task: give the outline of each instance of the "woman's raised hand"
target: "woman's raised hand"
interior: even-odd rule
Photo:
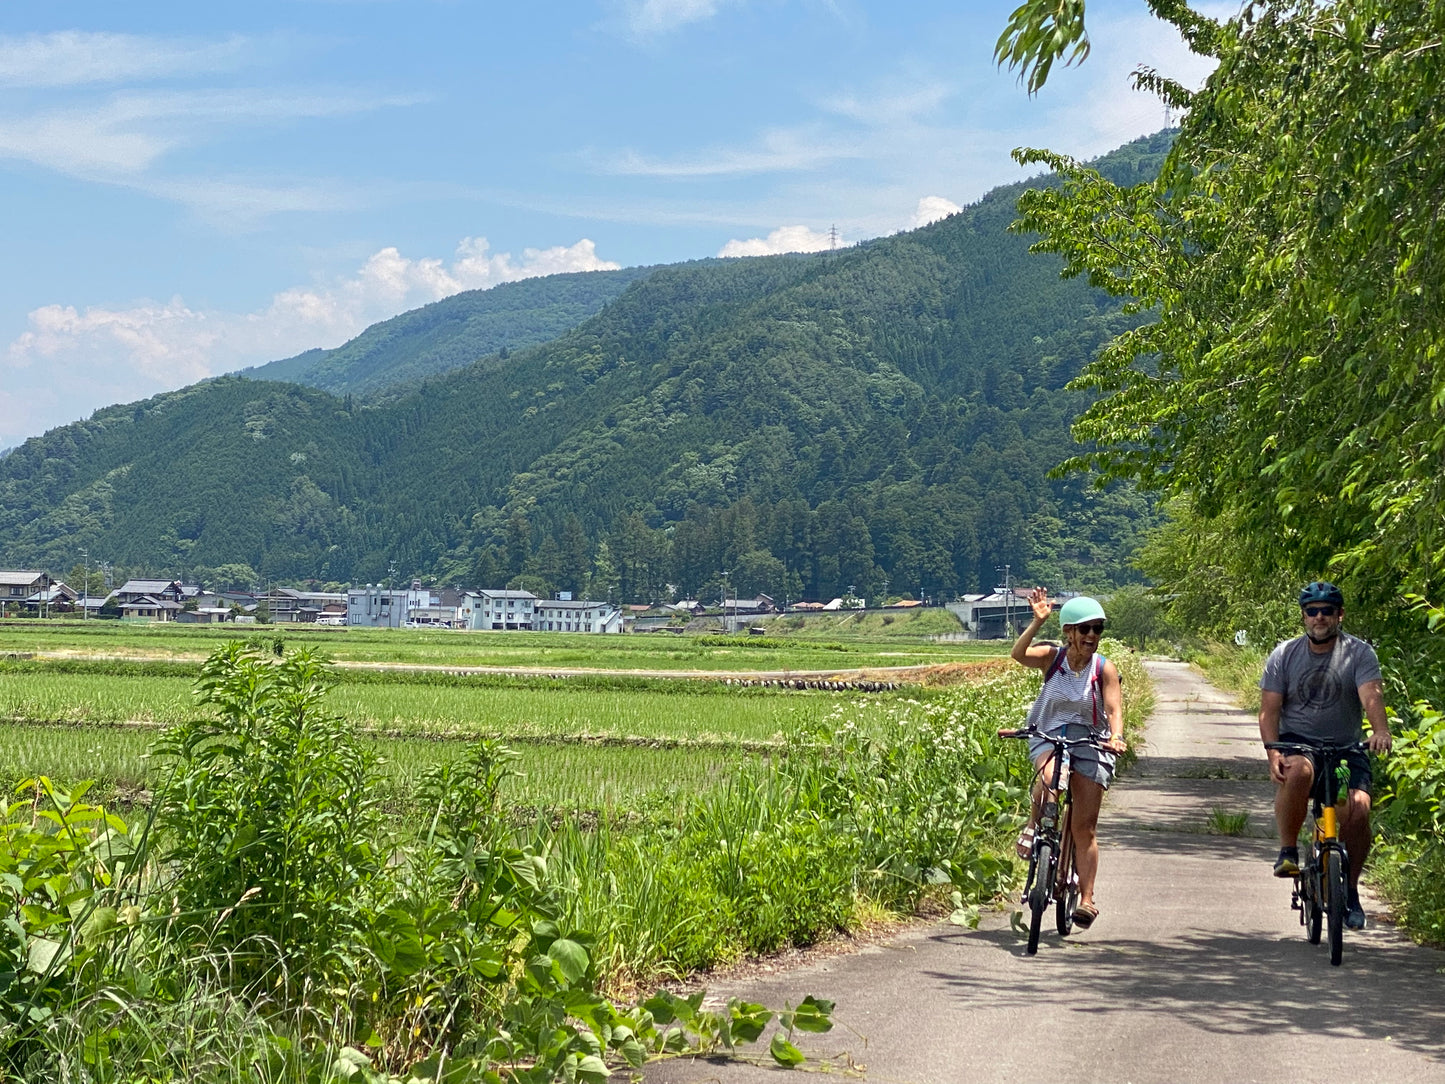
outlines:
[[[1047,592],[1044,587],[1039,586],[1034,588],[1028,595],[1028,601],[1035,618],[1041,621],[1046,620],[1052,611],[1048,598]]]

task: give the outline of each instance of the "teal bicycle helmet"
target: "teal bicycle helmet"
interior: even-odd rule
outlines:
[[[1064,626],[1074,625],[1095,620],[1106,621],[1106,615],[1100,603],[1091,597],[1080,596],[1071,599],[1064,604],[1059,612],[1060,623]]]

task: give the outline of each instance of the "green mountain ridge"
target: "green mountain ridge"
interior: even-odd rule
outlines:
[[[653,268],[639,267],[618,270],[566,273],[505,283],[482,290],[465,291],[378,323],[336,349],[312,349],[295,356],[239,371],[236,375],[256,379],[299,383],[338,394],[372,395],[473,364],[493,356],[555,339],[595,314]]]
[[[997,568],[1064,588],[1129,579],[1126,557],[1150,509],[1136,493],[1092,490],[1082,478],[1051,482],[1046,473],[1071,451],[1067,425],[1088,400],[1064,387],[1102,342],[1130,323],[1113,300],[1079,280],[1059,280],[1059,261],[1027,254],[1028,239],[1006,232],[1021,185],[1012,185],[935,225],[828,254],[698,262],[647,269],[595,314],[556,339],[440,374],[373,404],[295,385],[227,377],[122,407],[27,442],[0,462],[0,563],[68,568],[80,546],[123,566],[197,575],[226,562],[247,562],[269,580],[367,581],[397,572],[483,586],[514,582],[636,599],[716,590],[724,572],[733,591],[822,599],[847,590],[938,595],[993,586]],[[1098,164],[1119,181],[1155,171],[1170,137],[1164,133],[1122,148]]]

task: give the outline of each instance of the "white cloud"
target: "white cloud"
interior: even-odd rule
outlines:
[[[940,80],[929,80],[891,92],[864,94],[846,94],[826,99],[820,103],[828,111],[852,119],[869,126],[878,127],[914,122],[922,115],[936,112],[956,91],[950,83]]]
[[[860,156],[861,152],[851,140],[838,137],[825,137],[816,132],[802,129],[773,129],[763,133],[752,146],[737,148],[716,148],[669,160],[654,158],[628,151],[601,163],[602,172],[624,175],[682,179],[816,170],[841,160]]]
[[[795,252],[814,252],[826,250],[833,247],[833,236],[827,232],[816,232],[803,225],[778,227],[765,238],[756,238],[745,240],[730,240],[718,252],[719,257],[759,256]]]
[[[418,98],[240,89],[116,94],[104,102],[20,116],[0,116],[0,154],[89,180],[128,180],[152,167],[166,153],[181,146],[214,139],[223,126],[252,125],[355,114],[390,106],[415,104]]]
[[[65,31],[20,37],[0,37],[0,86],[36,88],[66,87],[222,71],[236,68],[252,50],[252,43],[239,35],[217,42],[159,38],[127,34]]]
[[[912,222],[914,228],[925,226],[962,210],[960,206],[941,196],[924,196],[919,201]]]
[[[652,37],[667,33],[691,23],[711,18],[718,10],[718,0],[626,0],[625,14],[629,28],[638,37]]]
[[[23,411],[0,411],[0,447],[114,402],[138,398],[217,374],[295,354],[314,346],[337,346],[376,321],[465,290],[486,288],[503,282],[564,272],[615,269],[621,265],[600,258],[591,239],[545,249],[525,248],[519,258],[505,252],[493,254],[485,238],[465,238],[452,259],[404,257],[395,246],[377,251],[349,278],[321,286],[291,288],[276,294],[265,308],[246,314],[194,308],[178,296],[167,302],[143,302],[125,309],[51,304],[28,313],[29,329],[12,341],[1,369],[6,400],[26,405]]]

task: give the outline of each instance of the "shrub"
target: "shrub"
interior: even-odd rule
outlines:
[[[234,641],[215,652],[202,667],[196,695],[214,714],[175,726],[155,748],[171,774],[157,795],[157,826],[163,836],[176,924],[196,947],[230,951],[240,983],[259,981],[276,965],[290,985],[351,971],[362,934],[362,907],[384,865],[374,844],[380,837],[380,817],[370,778],[372,759],[346,724],[323,708],[328,679],[323,659],[306,648],[277,661]]]
[[[29,798],[9,804],[0,838],[0,1037],[8,1061],[22,1059],[53,1014],[69,1009],[101,986],[114,945],[128,936],[140,913],[133,900],[141,854],[122,819],[82,800],[90,784],[85,782],[66,792],[44,777],[20,785]]]

